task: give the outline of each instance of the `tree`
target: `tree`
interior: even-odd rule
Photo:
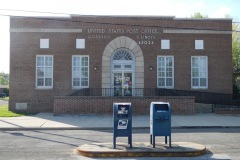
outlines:
[[[191,18],[208,18],[208,15],[203,15],[199,12],[195,12],[192,16],[191,14]]]
[[[9,74],[3,72],[1,73],[0,74],[0,85],[9,85]]]
[[[240,27],[237,23],[233,23],[232,28],[233,32],[232,33],[232,49],[233,65],[233,71],[234,73],[238,73],[239,75],[240,71],[240,34],[239,29],[240,31]]]

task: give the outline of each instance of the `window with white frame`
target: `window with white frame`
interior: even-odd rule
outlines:
[[[48,49],[49,47],[49,39],[40,39],[40,48],[43,49]]]
[[[158,87],[161,88],[174,88],[174,57],[172,56],[158,56],[157,61],[158,68],[156,69],[158,70],[157,75],[157,79]]]
[[[206,56],[192,56],[191,61],[191,78],[192,88],[208,88],[208,57]]]
[[[195,40],[195,49],[198,50],[203,50],[204,48],[204,41],[202,40]]]
[[[84,56],[74,55],[76,56],[72,56],[72,87],[75,88],[85,88],[89,87],[89,58],[88,56]]]
[[[51,55],[37,55],[36,58],[36,87],[39,88],[53,88],[53,56]]]
[[[85,39],[76,39],[76,49],[85,49]]]
[[[161,49],[170,49],[170,40],[164,39],[162,39],[161,42]]]

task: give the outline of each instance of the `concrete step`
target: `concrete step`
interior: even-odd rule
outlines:
[[[122,142],[116,144],[116,149],[113,149],[113,143],[99,143],[85,144],[78,147],[77,150],[80,154],[87,157],[96,158],[107,158],[128,157],[189,157],[198,156],[206,154],[206,147],[203,145],[190,142],[174,142],[170,148],[168,144],[162,143],[157,142],[155,148],[149,143],[151,142],[134,142],[132,143],[132,147],[131,149],[127,143],[120,143]]]

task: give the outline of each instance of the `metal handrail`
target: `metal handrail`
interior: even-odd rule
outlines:
[[[86,88],[75,91],[69,96],[91,96],[118,97],[154,97],[158,96],[162,97],[167,96],[194,96],[195,98],[195,102],[198,103],[214,104],[229,105],[240,106],[240,95],[228,94],[222,93],[204,92],[200,91],[180,90],[173,89],[153,88]]]

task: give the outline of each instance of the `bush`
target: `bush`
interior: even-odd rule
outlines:
[[[7,88],[5,88],[3,92],[5,93],[8,98],[9,96],[9,87]]]
[[[239,94],[239,90],[236,84],[233,84],[233,94]]]

